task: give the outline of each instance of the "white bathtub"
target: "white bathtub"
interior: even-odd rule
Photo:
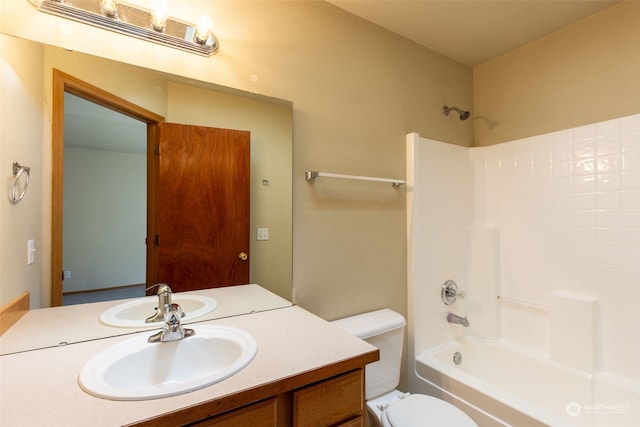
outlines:
[[[487,414],[479,418],[481,424],[524,426],[543,426],[635,427],[640,426],[640,384],[627,382],[602,374],[592,376],[553,362],[546,355],[535,354],[508,343],[468,338],[458,341],[454,341],[420,352],[416,358],[416,373],[418,378],[426,382],[431,390],[441,397]],[[455,352],[462,354],[462,362],[457,366],[453,360]]]

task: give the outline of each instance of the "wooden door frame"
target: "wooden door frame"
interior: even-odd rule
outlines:
[[[51,306],[61,306],[63,302],[63,240],[64,134],[64,94],[67,92],[140,121],[147,123],[147,246],[146,284],[155,283],[155,275],[157,275],[157,251],[150,237],[156,234],[158,217],[157,206],[158,158],[155,154],[155,148],[158,143],[158,125],[166,120],[159,115],[56,69],[53,69],[52,88],[52,209],[51,240]]]

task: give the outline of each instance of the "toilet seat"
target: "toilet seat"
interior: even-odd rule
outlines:
[[[382,413],[382,423],[383,427],[423,427],[426,425],[431,425],[441,427],[473,427],[477,426],[473,420],[461,410],[449,403],[437,398],[425,395],[417,394],[413,394],[392,404]]]

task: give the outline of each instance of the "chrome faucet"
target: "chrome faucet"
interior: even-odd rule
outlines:
[[[156,313],[144,320],[147,323],[152,323],[161,321],[165,321],[165,315],[168,309],[172,303],[172,290],[167,284],[161,283],[153,285],[145,289],[148,290],[158,286],[157,296],[159,300],[158,303],[158,307],[156,307]],[[184,313],[181,315],[184,316]]]
[[[469,327],[471,325],[466,317],[462,317],[450,312],[447,315],[447,320],[450,324],[451,323],[459,324],[465,327]]]
[[[167,342],[179,340],[186,338],[195,334],[195,330],[182,327],[181,322],[182,312],[181,308],[178,304],[172,303],[167,309],[165,316],[165,325],[162,330],[148,338],[148,342],[152,343],[163,342]]]

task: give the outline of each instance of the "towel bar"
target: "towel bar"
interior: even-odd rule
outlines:
[[[380,182],[391,183],[394,188],[396,188],[400,185],[405,183],[405,180],[395,179],[374,177],[362,176],[348,175],[306,170],[305,173],[305,177],[306,181],[312,181],[319,177],[337,178],[342,179],[359,180]]]

